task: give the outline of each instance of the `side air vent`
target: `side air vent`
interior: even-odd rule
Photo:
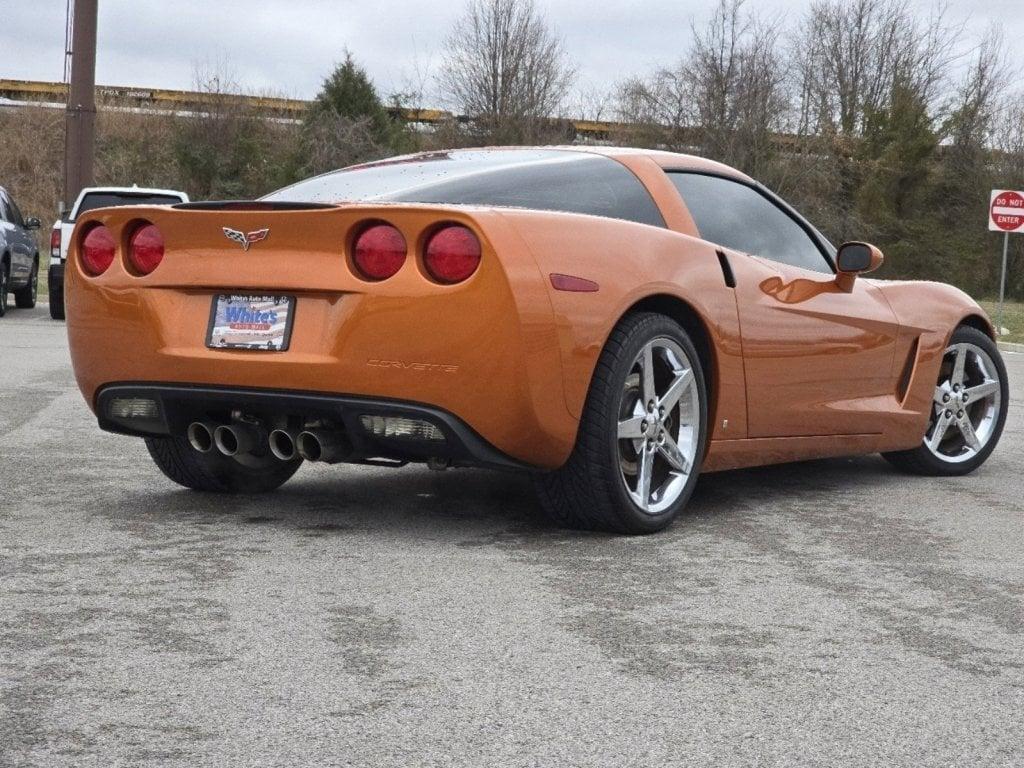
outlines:
[[[736,284],[735,277],[728,258],[724,252],[718,249],[717,254],[719,260],[725,283],[729,288],[735,288]]]
[[[919,337],[914,339],[905,362],[898,384],[896,395],[901,405],[904,405],[909,390],[909,386],[916,363],[919,349]]]

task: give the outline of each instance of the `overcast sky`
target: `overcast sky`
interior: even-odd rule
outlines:
[[[443,106],[431,92],[434,74],[442,58],[445,35],[464,7],[463,2],[417,2],[404,0],[100,0],[97,83],[187,89],[193,85],[196,66],[225,61],[244,89],[303,98],[314,97],[323,78],[347,47],[366,68],[383,94],[420,87],[428,93],[426,106]],[[538,6],[563,38],[568,52],[579,71],[577,89],[601,91],[628,75],[642,73],[677,59],[687,49],[691,24],[707,20],[713,0],[536,0]],[[0,0],[0,78],[55,80],[62,79],[65,0]],[[994,21],[1003,25],[1010,51],[1024,52],[1024,0],[949,0],[951,18],[968,21],[968,31],[978,36]],[[795,23],[811,0],[749,0],[749,8],[772,19],[781,15]],[[933,0],[912,0],[926,13]]]

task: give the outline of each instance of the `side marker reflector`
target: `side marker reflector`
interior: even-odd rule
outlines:
[[[550,277],[551,284],[555,290],[570,292],[596,292],[600,289],[598,283],[587,279],[575,276],[553,273]]]
[[[407,438],[431,441],[445,441],[445,437],[442,431],[432,423],[416,419],[371,415],[362,415],[360,419],[363,429],[379,438]]]
[[[108,408],[109,416],[113,418],[132,420],[150,420],[159,418],[159,409],[156,401],[148,398],[114,398]]]

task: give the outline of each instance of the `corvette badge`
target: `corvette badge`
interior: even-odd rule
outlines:
[[[244,251],[248,251],[251,246],[256,243],[266,239],[269,234],[269,228],[254,231],[245,233],[227,227],[223,227],[223,233],[229,239],[241,245]]]

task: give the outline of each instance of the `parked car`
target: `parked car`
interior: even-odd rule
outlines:
[[[186,193],[174,190],[154,189],[134,187],[90,187],[82,190],[71,209],[52,226],[50,242],[50,264],[48,273],[49,309],[52,319],[65,319],[64,296],[64,274],[68,244],[76,222],[83,213],[100,208],[135,205],[164,205],[188,202],[189,198]]]
[[[13,293],[17,308],[32,308],[36,305],[39,265],[39,253],[33,231],[38,230],[41,224],[38,218],[25,218],[6,189],[0,186],[0,317],[4,316],[8,307],[8,294]]]
[[[986,313],[962,291],[940,283],[866,279],[884,260],[878,248],[856,241],[837,248],[780,198],[738,170],[700,158],[659,151],[582,147],[439,151],[363,165],[306,180],[252,203],[194,203],[173,208],[105,209],[86,213],[75,232],[68,268],[70,350],[78,384],[104,430],[145,438],[151,458],[168,478],[193,490],[248,493],[272,490],[290,479],[302,462],[483,466],[525,471],[536,480],[542,505],[563,525],[633,533],[661,530],[683,510],[700,472],[878,451],[904,471],[937,476],[963,475],[982,465],[999,441],[1010,401],[1006,372]]]

